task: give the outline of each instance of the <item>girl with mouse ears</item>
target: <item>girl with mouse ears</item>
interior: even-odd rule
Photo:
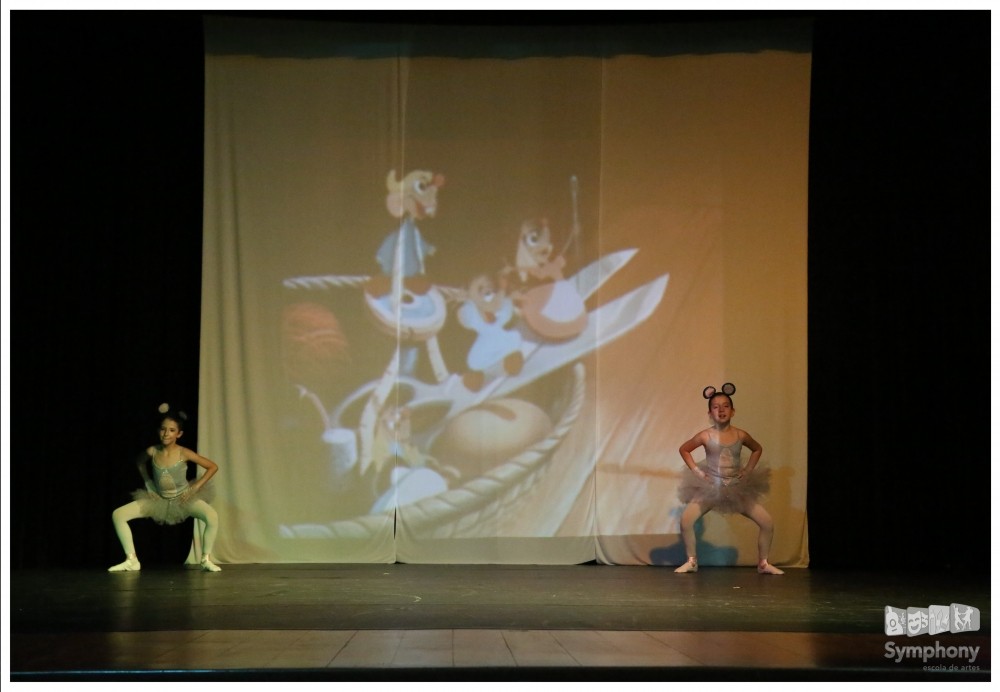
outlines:
[[[732,397],[736,390],[732,383],[725,383],[720,391],[711,386],[703,389],[703,396],[708,402],[708,409],[711,425],[681,445],[679,452],[686,465],[692,472],[682,483],[677,495],[686,505],[681,517],[681,532],[688,560],[674,571],[680,573],[696,572],[698,568],[694,524],[707,512],[714,510],[723,514],[739,513],[758,524],[758,558],[757,571],[762,574],[780,575],[784,572],[768,562],[768,554],[772,543],[774,527],[772,518],[758,500],[769,491],[770,469],[756,469],[764,448],[749,433],[730,424],[735,413]],[[692,454],[698,447],[705,447],[705,461],[696,464]],[[751,451],[745,466],[742,460],[743,446]]]
[[[177,443],[183,435],[187,416],[181,411],[172,413],[168,404],[160,404],[159,444],[150,447],[137,458],[138,470],[144,481],[145,488],[133,492],[133,501],[114,510],[112,519],[117,535],[126,554],[126,560],[109,568],[108,572],[132,572],[141,570],[141,564],[136,554],[129,522],[139,518],[150,518],[160,524],[179,524],[190,516],[199,519],[206,524],[202,542],[203,554],[200,565],[203,571],[216,572],[222,571],[211,559],[211,552],[218,530],[219,521],[217,512],[208,502],[211,498],[211,486],[209,482],[219,469],[216,463]],[[188,461],[204,468],[204,474],[190,483],[187,478]]]

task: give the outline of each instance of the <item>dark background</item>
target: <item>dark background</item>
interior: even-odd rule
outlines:
[[[809,182],[809,417],[808,502],[811,568],[990,570],[990,536],[990,12],[843,11],[839,12],[559,13],[577,23],[735,21],[780,18],[811,19],[814,29]],[[139,483],[131,459],[154,439],[155,409],[164,400],[183,407],[197,420],[200,307],[203,104],[202,12],[12,11],[10,24],[11,68],[10,132],[11,290],[10,408],[9,566],[16,568],[105,567],[121,558],[109,515]],[[524,13],[390,13],[379,16],[341,13],[290,15],[305,19],[498,24],[560,22],[560,18]],[[178,562],[186,555],[191,529],[135,522],[144,562]],[[197,427],[191,427],[184,443],[197,447]]]

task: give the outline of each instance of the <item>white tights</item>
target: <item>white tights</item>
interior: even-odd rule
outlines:
[[[685,507],[681,517],[681,531],[688,558],[696,558],[696,540],[694,525],[697,520],[713,508],[711,504],[693,501]],[[773,521],[770,515],[763,506],[757,503],[742,514],[756,523],[759,527],[758,540],[758,561],[767,560],[773,537],[774,527]]]
[[[133,501],[116,509],[112,514],[112,519],[116,532],[127,557],[134,557],[136,553],[131,530],[128,524],[131,520],[146,517],[139,502]],[[202,550],[204,555],[210,555],[218,530],[218,515],[215,509],[203,499],[196,499],[189,504],[189,513],[206,524],[202,540]]]

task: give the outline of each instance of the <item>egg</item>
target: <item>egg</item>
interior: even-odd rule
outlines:
[[[546,412],[532,402],[516,399],[496,399],[461,413],[451,420],[433,443],[431,453],[440,462],[458,468],[464,475],[485,471],[524,451],[547,436],[552,430],[552,421]]]

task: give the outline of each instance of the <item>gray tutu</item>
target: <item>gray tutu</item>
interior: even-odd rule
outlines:
[[[192,493],[183,502],[179,498],[167,498],[157,493],[144,488],[133,492],[132,497],[140,506],[145,517],[149,517],[159,524],[173,525],[181,523],[191,516],[190,507],[195,501],[200,499],[210,503],[214,496],[214,490],[211,482],[207,482],[202,488]]]
[[[687,473],[678,490],[678,496],[682,503],[687,504],[694,501],[711,505],[712,510],[725,514],[742,513],[749,509],[770,491],[771,468],[756,468],[738,481],[725,485],[722,478],[710,469],[704,461],[697,465],[708,477],[703,479],[693,473]]]

